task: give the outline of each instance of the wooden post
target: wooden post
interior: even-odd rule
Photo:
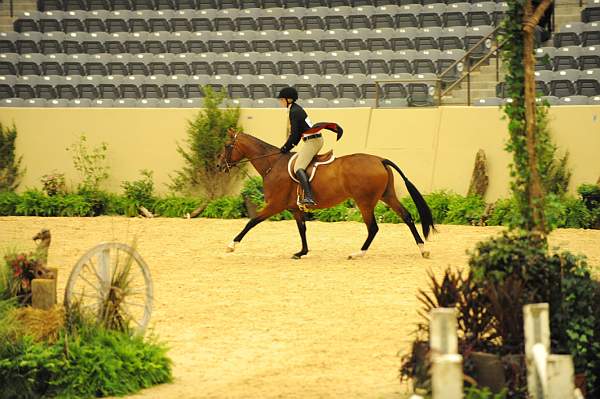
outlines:
[[[462,356],[458,354],[458,343],[456,331],[457,327],[456,312],[454,308],[437,308],[430,311],[430,350],[432,362],[432,387],[433,399],[462,399],[463,387]]]
[[[49,270],[53,272],[55,278],[51,279],[34,279],[31,281],[32,295],[32,307],[37,309],[50,310],[57,302],[57,286],[58,270],[55,268],[49,268]]]
[[[572,399],[575,397],[574,372],[574,367],[572,357],[569,355],[548,355],[548,398],[551,399]]]
[[[432,370],[432,394],[433,399],[461,399],[463,396],[463,383],[462,360],[462,356],[457,354],[447,354],[438,356],[433,359]]]
[[[529,397],[533,399],[542,399],[546,397],[547,389],[547,381],[546,362],[542,365],[538,363],[538,366],[542,366],[539,373],[536,367],[534,354],[544,352],[548,354],[550,350],[549,311],[549,306],[546,302],[545,303],[531,304],[523,306],[524,324],[526,365]]]
[[[431,310],[430,315],[430,345],[432,356],[458,353],[458,343],[456,331],[457,327],[456,312],[455,308],[436,308]]]

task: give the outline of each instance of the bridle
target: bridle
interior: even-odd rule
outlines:
[[[270,154],[262,155],[257,157],[245,159],[238,161],[234,162],[230,162],[233,151],[239,132],[235,131],[233,138],[229,144],[225,144],[225,164],[227,173],[229,173],[232,168],[244,163],[253,161],[254,160],[269,157],[276,154],[278,154],[281,152],[275,152]],[[271,167],[267,170],[266,175],[270,172],[272,168]]]

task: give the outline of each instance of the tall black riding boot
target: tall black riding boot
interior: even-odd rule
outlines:
[[[301,204],[314,206],[316,203],[313,198],[313,193],[309,181],[309,179],[304,169],[299,169],[296,171],[296,175],[301,184],[304,191],[304,197],[301,201]]]

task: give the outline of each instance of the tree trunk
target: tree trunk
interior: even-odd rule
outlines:
[[[536,96],[535,77],[534,38],[533,31],[543,13],[551,3],[551,0],[544,0],[537,8],[534,13],[531,0],[527,0],[525,6],[523,34],[524,44],[523,52],[525,99],[526,132],[529,170],[530,175],[528,180],[527,191],[528,203],[532,213],[532,231],[545,235],[546,229],[546,223],[544,215],[543,202],[544,195],[539,174],[536,146]]]

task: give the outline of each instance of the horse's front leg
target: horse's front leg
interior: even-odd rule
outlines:
[[[226,252],[234,252],[236,245],[240,243],[244,236],[254,227],[263,221],[276,214],[284,210],[284,208],[280,206],[274,206],[271,204],[267,203],[264,208],[260,211],[256,217],[251,219],[246,225],[243,230],[239,233],[227,247]]]
[[[306,236],[306,224],[305,213],[299,210],[294,210],[293,214],[296,221],[300,236],[301,237],[302,247],[301,251],[294,254],[292,259],[301,259],[301,257],[307,254],[309,250],[308,249],[307,241]]]

